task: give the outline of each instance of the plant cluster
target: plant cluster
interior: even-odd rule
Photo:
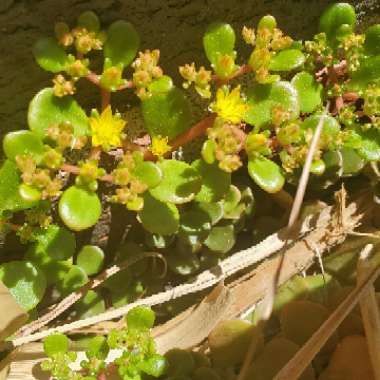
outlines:
[[[106,30],[102,30],[98,17],[92,12],[84,12],[73,29],[63,22],[55,26],[55,37],[41,38],[33,48],[34,57],[42,68],[54,74],[52,86],[39,91],[29,104],[28,129],[8,133],[3,139],[3,150],[6,157],[0,169],[0,228],[5,232],[15,232],[28,247],[22,259],[0,265],[0,278],[27,310],[33,310],[43,298],[47,287],[53,287],[62,296],[83,285],[107,263],[134,255],[138,251],[155,250],[162,252],[172,273],[186,277],[213,265],[234,247],[237,235],[255,211],[255,197],[259,190],[269,194],[283,192],[286,183],[290,190],[298,181],[313,133],[319,122],[323,122],[322,135],[313,159],[311,180],[316,189],[327,188],[341,178],[358,174],[370,163],[375,165],[380,158],[380,47],[380,25],[371,26],[362,34],[355,31],[356,15],[353,6],[339,2],[328,8],[320,19],[320,32],[310,41],[295,41],[279,29],[273,16],[264,16],[255,28],[248,26],[242,29],[242,38],[253,50],[246,61],[235,51],[236,33],[228,23],[214,23],[208,27],[203,38],[203,46],[211,67],[197,67],[195,63],[182,65],[179,70],[184,80],[183,87],[189,91],[191,86],[208,103],[208,116],[192,126],[191,104],[184,90],[177,87],[159,64],[159,50],[138,51],[140,40],[135,28],[127,21],[116,21]],[[107,259],[99,246],[77,246],[77,235],[99,223],[106,202],[120,204],[136,221],[133,231],[139,231]],[[118,305],[147,290],[147,265],[140,263],[131,271],[123,272],[103,285],[112,291],[113,304]],[[112,106],[112,93],[132,91],[138,98],[146,133],[143,139],[133,140],[126,117]],[[80,80],[86,80],[99,87],[102,106],[87,113],[74,98]],[[174,152],[198,137],[205,138],[197,159],[187,162]],[[82,307],[95,302],[102,311],[106,305],[100,294],[90,291],[82,301]],[[252,180],[248,183],[246,172]]]

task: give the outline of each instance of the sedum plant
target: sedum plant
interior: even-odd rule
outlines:
[[[3,140],[4,160],[0,169],[0,228],[7,233],[16,233],[27,248],[23,256],[0,266],[0,278],[27,310],[33,310],[51,289],[64,296],[84,285],[106,265],[128,258],[142,251],[161,251],[176,282],[182,276],[191,276],[215,263],[234,248],[238,233],[247,228],[244,223],[255,212],[257,195],[291,192],[298,181],[313,133],[322,117],[323,129],[311,170],[314,189],[327,189],[341,178],[360,174],[370,163],[374,168],[380,158],[380,89],[378,80],[380,69],[380,25],[371,26],[363,33],[356,32],[356,15],[353,7],[345,2],[330,6],[321,17],[319,31],[310,41],[296,41],[281,31],[272,16],[264,16],[256,27],[244,26],[240,36],[251,48],[249,57],[241,57],[235,49],[236,33],[228,23],[214,23],[206,29],[202,42],[209,67],[186,64],[179,68],[184,89],[176,86],[160,65],[160,50],[139,51],[140,39],[134,27],[126,21],[116,21],[103,31],[97,16],[91,12],[82,13],[73,29],[64,23],[55,24],[55,37],[42,38],[34,45],[33,54],[39,66],[53,75],[51,86],[40,90],[30,102],[27,121],[28,129],[8,133]],[[148,266],[141,262],[107,280],[99,292],[90,291],[78,307],[78,315],[89,315],[86,305],[97,304],[96,313],[105,309],[104,294],[110,292],[113,305],[118,306],[149,290],[153,291],[164,285],[163,279],[153,281]],[[84,238],[85,232],[100,223],[110,203],[120,205],[134,221],[125,243],[121,244],[117,252],[104,252]],[[127,114],[118,111],[112,101],[113,93],[134,93],[143,120],[144,132],[137,138]],[[79,92],[81,81],[91,82],[100,92],[100,106],[92,110],[81,108]],[[205,118],[193,124],[194,108],[190,100],[193,89],[203,99]],[[184,160],[181,148],[197,138],[203,139],[201,150],[193,152],[192,160]]]

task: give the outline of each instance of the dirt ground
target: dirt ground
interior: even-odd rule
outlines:
[[[261,16],[269,13],[278,18],[280,27],[295,37],[306,37],[315,32],[318,17],[326,5],[333,2],[328,0],[0,0],[0,136],[12,129],[26,128],[26,113],[29,101],[36,92],[43,87],[49,85],[51,76],[39,68],[34,62],[31,52],[32,45],[40,37],[52,33],[54,22],[64,20],[72,24],[82,11],[91,9],[98,13],[105,25],[119,18],[125,18],[135,25],[142,38],[142,48],[159,48],[162,53],[164,70],[179,83],[178,66],[191,61],[203,62],[201,38],[208,23],[217,20],[227,21],[240,30],[243,25],[254,25]],[[364,24],[380,19],[380,0],[368,0],[366,1],[351,1],[357,8],[361,19]],[[95,94],[88,90],[82,94],[82,102],[86,105],[96,105]]]

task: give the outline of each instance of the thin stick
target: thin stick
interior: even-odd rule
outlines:
[[[56,318],[86,294],[91,289],[95,288],[112,276],[124,269],[145,258],[152,257],[158,257],[163,259],[161,254],[154,252],[145,252],[136,256],[122,262],[122,263],[113,265],[112,267],[108,268],[83,286],[56,304],[54,308],[38,319],[26,325],[18,331],[18,336],[21,337],[28,335],[38,330]],[[166,261],[164,259],[165,268],[166,272]]]
[[[359,301],[362,296],[378,277],[380,273],[380,267],[366,274],[366,278],[352,290],[349,294],[330,316],[320,327],[305,344],[287,364],[276,376],[273,380],[281,380],[298,379],[330,337],[336,330],[342,322],[353,309]],[[365,255],[367,254],[372,250],[373,246],[369,244],[361,251]]]
[[[380,380],[380,319],[378,302],[377,301],[375,289],[372,283],[363,294],[359,301],[368,348],[374,374],[376,380]],[[365,251],[361,253],[358,263],[357,270],[357,282],[359,286],[365,280],[373,270],[373,265],[369,260],[369,252]]]

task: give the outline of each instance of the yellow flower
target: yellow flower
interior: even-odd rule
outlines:
[[[248,106],[241,97],[240,92],[240,86],[237,86],[230,92],[227,87],[219,88],[216,94],[216,101],[212,105],[212,110],[225,120],[234,124],[239,124],[242,120],[249,107]]]
[[[160,157],[164,156],[164,155],[170,151],[171,151],[171,147],[168,143],[168,137],[154,136],[152,139],[151,147],[151,151],[153,155]]]
[[[90,123],[92,138],[92,144],[94,147],[101,146],[104,150],[108,150],[112,147],[121,147],[121,133],[124,128],[126,121],[122,120],[119,116],[112,114],[111,106],[108,106],[101,114],[90,117],[89,123]]]

